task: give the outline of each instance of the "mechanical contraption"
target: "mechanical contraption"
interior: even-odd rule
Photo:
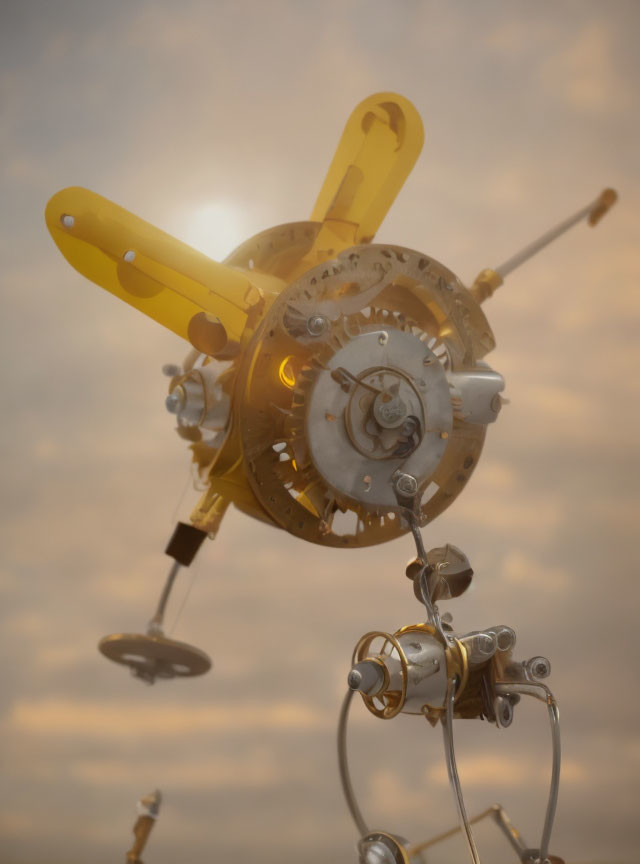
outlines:
[[[349,687],[339,718],[338,749],[342,786],[348,806],[360,835],[359,847],[361,864],[409,864],[423,861],[423,851],[455,833],[455,829],[416,845],[392,834],[370,829],[364,821],[350,779],[347,756],[347,722],[353,693],[359,691],[368,710],[377,717],[389,720],[401,713],[425,717],[432,726],[442,724],[446,764],[462,830],[474,864],[481,862],[470,824],[492,814],[516,852],[522,864],[562,864],[562,859],[549,855],[549,845],[555,814],[560,773],[560,743],[558,707],[550,689],[541,681],[550,675],[550,662],[540,655],[518,662],[512,653],[517,639],[513,629],[502,624],[463,634],[454,633],[450,613],[440,616],[436,601],[457,597],[468,588],[474,575],[466,556],[452,544],[426,553],[418,530],[415,534],[418,556],[407,568],[407,576],[412,580],[415,596],[425,605],[426,621],[402,627],[394,633],[375,631],[364,634],[355,647],[347,683]],[[552,731],[552,772],[547,807],[539,847],[528,847],[498,804],[473,819],[468,818],[456,764],[453,730],[453,718],[486,720],[504,728],[512,724],[515,707],[524,694],[546,703]]]
[[[547,659],[514,660],[515,633],[507,626],[495,626],[457,635],[436,602],[462,594],[473,575],[466,556],[452,545],[425,552],[420,531],[460,495],[479,461],[488,425],[496,420],[503,403],[504,378],[485,361],[496,343],[482,306],[511,271],[582,219],[594,226],[617,198],[611,189],[498,267],[482,271],[470,287],[429,254],[371,241],[423,147],[423,125],[412,103],[397,94],[383,93],[366,98],[350,115],[310,219],[269,229],[246,241],[219,264],[94,193],[77,187],[60,191],[47,203],[46,223],[59,249],[79,272],[185,339],[192,347],[183,364],[163,367],[169,381],[166,406],[191,451],[195,481],[203,493],[187,524],[179,522],[165,552],[175,560],[155,613],[145,634],[114,634],[100,641],[100,650],[144,680],[201,674],[210,668],[210,659],[195,647],[169,639],[162,631],[164,611],[179,568],[190,565],[205,537],[215,537],[228,505],[318,545],[351,548],[377,544],[411,532],[418,555],[407,570],[427,620],[392,633],[368,632],[357,644],[338,730],[343,789],[360,835],[360,858],[368,864],[420,861],[422,851],[440,838],[413,847],[388,832],[371,831],[360,814],[349,778],[346,756],[346,722],[353,693],[359,690],[369,711],[387,720],[401,712],[425,716],[432,725],[443,724],[447,763],[463,832],[473,861],[479,862],[457,775],[452,732],[454,718],[484,719],[507,727],[521,695],[537,696],[547,704],[553,732],[552,784],[540,845],[529,849],[499,806],[490,809],[523,862],[546,862],[555,808],[560,756],[556,702],[542,680],[551,671]]]

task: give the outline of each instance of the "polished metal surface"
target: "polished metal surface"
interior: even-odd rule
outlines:
[[[380,345],[378,329],[367,328],[334,354],[318,373],[309,393],[306,420],[306,433],[310,456],[316,469],[331,491],[366,511],[383,512],[396,509],[397,503],[393,488],[393,477],[399,470],[414,477],[419,487],[423,487],[442,459],[452,427],[453,416],[448,383],[441,364],[434,362],[424,367],[425,356],[436,356],[413,334],[389,328],[387,343]],[[415,418],[415,430],[409,435],[405,433],[404,422],[408,417]],[[350,374],[345,385],[335,372],[346,368]]]

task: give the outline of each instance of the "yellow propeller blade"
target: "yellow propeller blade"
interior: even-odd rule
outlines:
[[[413,167],[423,146],[424,132],[421,119],[413,104],[403,97],[393,93],[378,93],[367,98],[355,108],[348,120],[310,219],[325,223],[315,245],[318,252],[333,238],[337,246],[334,251],[359,243],[366,243],[371,241]]]
[[[216,262],[101,196],[80,187],[72,187],[60,191],[51,198],[45,210],[46,224],[58,248],[73,267],[86,277],[187,340],[197,342],[206,326],[217,327],[213,341],[217,344],[224,341],[239,342],[246,323],[248,310],[262,301],[262,294],[243,271]]]

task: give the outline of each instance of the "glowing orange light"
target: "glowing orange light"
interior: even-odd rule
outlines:
[[[282,361],[279,368],[279,378],[282,384],[291,389],[295,386],[296,380],[291,361],[295,358],[291,356],[287,356]]]

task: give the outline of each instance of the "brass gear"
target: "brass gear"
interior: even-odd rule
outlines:
[[[330,489],[310,460],[305,424],[309,395],[319,374],[331,357],[367,328],[376,326],[412,334],[436,355],[436,359],[446,371],[472,367],[494,344],[490,328],[477,303],[450,270],[419,253],[397,247],[372,245],[353,248],[311,270],[287,287],[274,303],[254,337],[240,372],[242,435],[246,471],[254,493],[271,518],[292,534],[318,544],[342,547],[360,547],[385,542],[409,530],[396,507],[375,513]],[[424,525],[444,510],[464,487],[481,453],[486,427],[455,418],[441,460],[422,492],[420,521]]]

